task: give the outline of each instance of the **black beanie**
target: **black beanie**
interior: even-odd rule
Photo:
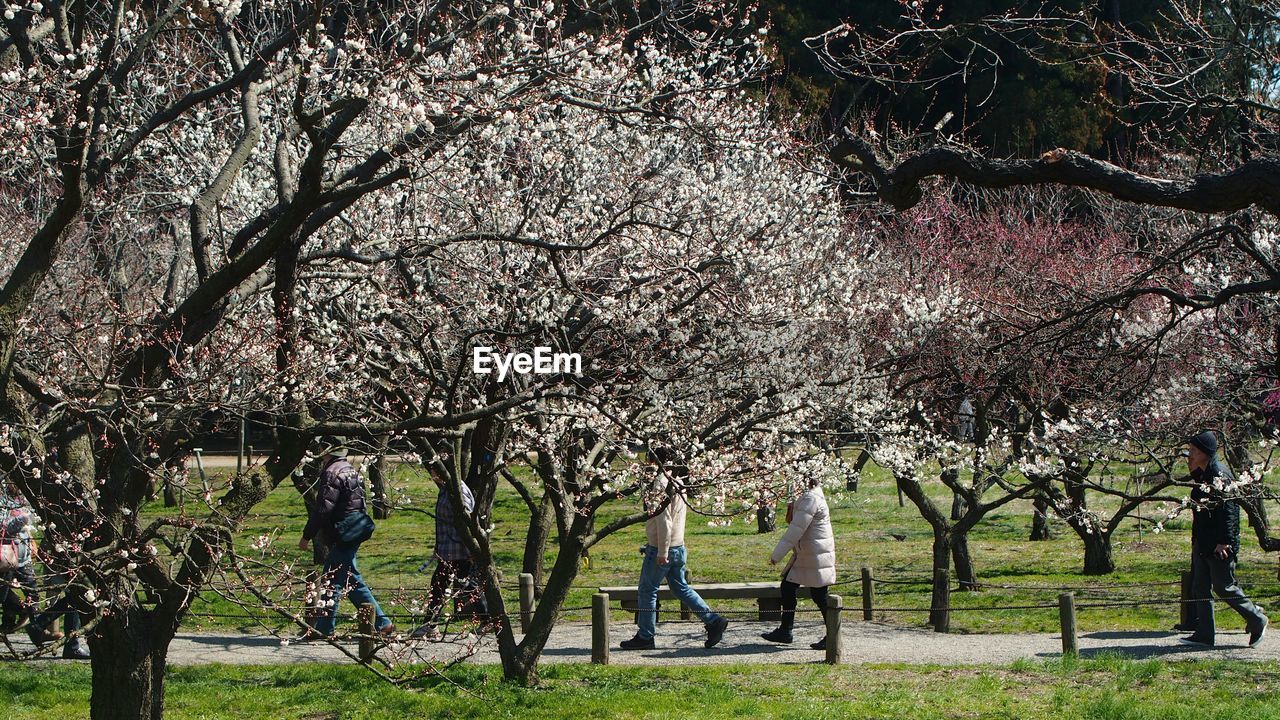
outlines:
[[[1215,455],[1218,448],[1218,441],[1214,432],[1206,430],[1192,437],[1188,441],[1189,444],[1201,450],[1211,457]]]

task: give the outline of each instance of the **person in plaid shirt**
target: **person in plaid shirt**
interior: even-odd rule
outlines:
[[[419,639],[438,639],[440,635],[436,628],[450,590],[456,579],[469,577],[473,570],[471,555],[457,527],[457,508],[445,489],[445,482],[439,473],[433,472],[432,477],[439,490],[435,511],[435,546],[434,555],[437,565],[432,576],[426,611],[426,622],[413,631],[411,637]],[[475,506],[473,494],[465,483],[460,483],[463,511],[468,514],[474,512]]]

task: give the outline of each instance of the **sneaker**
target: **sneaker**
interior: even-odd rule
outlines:
[[[815,642],[810,644],[810,647],[815,650],[826,650],[826,641],[827,639],[824,635],[824,637]]]
[[[435,626],[429,623],[425,623],[413,630],[410,634],[410,638],[416,640],[421,640],[436,641],[443,637],[441,633],[437,630]]]
[[[91,659],[90,652],[79,640],[73,639],[64,646],[62,653],[62,659],[85,660]]]
[[[1250,632],[1248,646],[1252,648],[1258,646],[1263,639],[1266,629],[1269,624],[1269,619],[1264,616],[1261,624]]]
[[[791,644],[794,640],[791,632],[782,628],[778,628],[770,632],[762,634],[761,637],[766,640],[772,642],[784,644]]]
[[[1216,644],[1214,639],[1196,635],[1193,635],[1180,639],[1180,642],[1190,645],[1195,645],[1207,647],[1212,647]]]
[[[394,623],[389,623],[376,630],[376,634],[380,635],[384,638],[391,638],[397,633],[397,629]]]
[[[1172,631],[1186,633],[1191,633],[1196,632],[1197,628],[1194,624],[1186,625],[1179,623],[1180,624],[1176,624],[1172,627]]]
[[[38,646],[43,646],[55,642],[63,637],[62,632],[45,628],[40,628],[30,624],[27,629],[28,636],[32,643]]]
[[[704,646],[707,648],[711,648],[718,644],[722,639],[729,620],[723,617],[718,617],[717,619],[706,625],[707,637]]]
[[[637,636],[627,640],[622,641],[619,646],[623,650],[646,650],[655,648],[655,642],[654,638],[644,638]]]

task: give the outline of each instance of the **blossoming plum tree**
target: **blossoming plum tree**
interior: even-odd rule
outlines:
[[[0,36],[0,187],[7,217],[0,308],[0,413],[5,421],[3,467],[46,519],[44,534],[73,606],[91,620],[85,631],[93,651],[93,718],[161,716],[165,652],[193,599],[233,552],[232,535],[250,509],[304,460],[308,437],[323,433],[378,437],[431,430],[434,441],[455,436],[492,448],[510,420],[496,415],[551,396],[541,384],[493,389],[457,374],[456,355],[464,322],[497,319],[551,333],[548,317],[579,318],[596,281],[618,296],[655,282],[654,293],[712,300],[717,288],[698,277],[723,263],[747,273],[751,245],[771,242],[768,229],[796,218],[778,210],[746,228],[716,225],[725,258],[705,256],[706,268],[679,263],[680,244],[651,248],[672,276],[656,280],[633,275],[648,245],[583,267],[626,274],[580,277],[582,287],[555,293],[527,286],[497,306],[502,274],[520,278],[519,261],[551,273],[578,250],[561,248],[552,223],[528,233],[519,217],[494,214],[522,206],[588,223],[562,232],[590,248],[589,223],[618,224],[596,244],[656,223],[690,246],[707,241],[703,234],[681,235],[702,211],[696,182],[667,198],[662,185],[635,174],[637,208],[659,207],[653,217],[636,217],[597,193],[503,198],[503,192],[542,189],[518,175],[544,166],[572,176],[573,146],[540,147],[540,135],[579,115],[597,117],[598,126],[575,120],[576,130],[642,127],[682,138],[671,146],[628,146],[647,155],[618,157],[630,172],[646,162],[658,179],[669,166],[729,184],[749,168],[721,165],[736,152],[716,144],[758,112],[725,94],[759,69],[758,36],[739,15],[712,5],[645,18],[629,29],[612,17],[612,3],[573,13],[550,2],[292,5],[265,0],[204,6],[30,3],[9,6]],[[278,443],[265,464],[199,492],[206,508],[156,516],[146,507],[148,488],[216,414],[233,415],[270,417]],[[625,354],[606,334],[582,340]],[[770,156],[745,160],[781,162],[787,148],[774,145]],[[778,191],[804,179],[794,174],[776,177]],[[676,37],[694,49],[677,57],[669,52]],[[647,335],[658,328],[622,315]],[[476,455],[492,471],[497,452]],[[394,300],[378,284],[399,282]],[[681,145],[706,132],[706,144]],[[695,18],[721,30],[698,30]]]

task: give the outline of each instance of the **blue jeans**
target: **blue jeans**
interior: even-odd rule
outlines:
[[[391,620],[384,614],[369,588],[364,581],[356,565],[356,555],[359,545],[339,543],[331,547],[325,560],[324,571],[327,581],[326,594],[333,602],[323,609],[315,624],[315,630],[324,635],[330,635],[335,631],[337,608],[341,597],[344,593],[354,605],[368,604],[373,606],[375,615],[375,629],[381,629],[391,624]]]
[[[719,618],[689,585],[686,576],[686,551],[684,546],[669,548],[667,565],[660,565],[657,561],[657,547],[646,545],[638,588],[637,606],[639,627],[637,637],[646,639],[655,637],[657,618],[656,608],[658,594],[661,583],[665,579],[676,598],[698,615],[704,624],[709,624]]]
[[[63,619],[62,626],[64,633],[68,636],[81,630],[81,616],[75,608],[73,601],[73,589],[69,587],[62,587],[62,594],[41,613],[36,614],[31,620],[29,627],[33,630],[42,631],[51,628],[60,615]],[[44,576],[43,583],[48,587],[66,586],[70,581],[71,575],[62,573],[49,573]]]

